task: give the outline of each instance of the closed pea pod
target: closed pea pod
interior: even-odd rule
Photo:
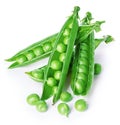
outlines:
[[[54,77],[54,73],[58,70],[61,72],[60,79],[61,80],[57,80],[58,91],[54,95],[53,99],[53,103],[57,102],[57,101],[60,97],[60,95],[64,86],[64,85],[68,71],[70,63],[72,56],[72,52],[74,48],[74,43],[77,36],[78,28],[78,19],[77,21],[78,15],[79,7],[75,7],[72,16],[70,16],[63,26],[56,40],[54,48],[51,54],[49,59],[47,68],[45,74],[45,78],[43,87],[43,91],[41,99],[43,100],[47,99],[52,96],[52,87],[47,84],[47,82],[46,82],[49,77]],[[64,52],[65,53],[65,57],[63,62],[62,63],[59,59],[60,55]],[[66,36],[70,37],[69,38],[69,40],[68,45],[65,45],[63,41]],[[72,28],[69,28],[69,25],[72,24]]]

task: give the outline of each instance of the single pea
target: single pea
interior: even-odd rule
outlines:
[[[72,29],[73,23],[71,23],[70,25],[69,23],[69,28]]]
[[[26,56],[28,60],[32,60],[35,56],[35,55],[32,51],[28,51],[30,52],[26,53]]]
[[[25,55],[23,55],[19,56],[16,60],[19,64],[21,64],[25,62],[26,60],[27,62],[27,59]]]
[[[76,101],[74,106],[77,111],[81,112],[86,110],[88,106],[87,105],[86,101],[84,99],[80,99]]]
[[[46,112],[48,110],[48,106],[46,102],[41,100],[37,102],[36,107],[37,111],[42,112]]]
[[[63,54],[60,54],[59,59],[62,63],[63,62],[65,58],[65,53],[61,53]]]
[[[68,116],[70,112],[70,106],[69,108],[68,104],[64,103],[60,103],[57,108],[58,108],[58,112],[62,115],[64,115],[68,117]]]
[[[40,47],[36,47],[33,51],[36,56],[38,56],[44,53],[44,52],[43,48],[39,46]]]
[[[47,81],[47,85],[51,86],[52,87],[56,85],[57,83],[57,82],[53,77],[49,77]]]
[[[53,60],[51,63],[51,68],[55,70],[60,70],[62,67],[62,63],[61,62],[57,60]]]
[[[63,40],[63,42],[66,46],[67,45],[69,41],[69,37],[65,37]]]
[[[70,34],[70,30],[69,29],[65,29],[65,32],[64,30],[63,36],[69,36]]]
[[[50,51],[51,49],[52,51],[52,46],[50,42],[48,42],[43,45],[43,50],[46,52]]]
[[[35,94],[30,94],[27,98],[26,100],[28,104],[32,105],[36,105],[36,104],[40,99],[39,95]]]
[[[36,71],[32,71],[32,75],[33,77],[42,79],[44,76],[44,72],[40,70],[41,71],[38,70],[34,70]]]
[[[73,97],[72,96],[69,92],[62,92],[60,96],[61,101],[67,102],[71,101]]]
[[[66,50],[66,45],[62,44],[64,43],[59,43],[57,46],[57,51],[61,53],[65,52]]]
[[[52,91],[53,95],[57,93],[58,89],[57,85],[56,87],[55,85],[52,89]]]
[[[82,64],[78,66],[78,71],[79,73],[83,73],[88,74],[88,69],[87,65],[83,64]]]
[[[60,80],[61,72],[62,71],[56,71],[55,70],[54,77],[56,80]]]
[[[80,79],[76,81],[75,84],[75,89],[77,92],[77,93],[81,94],[80,93],[84,92],[85,88],[85,84],[83,80]]]
[[[101,64],[95,63],[94,68],[94,74],[97,75],[101,73],[102,68]]]

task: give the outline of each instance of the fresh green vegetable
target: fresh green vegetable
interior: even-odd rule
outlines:
[[[27,98],[26,100],[28,104],[32,105],[36,105],[37,103],[40,99],[40,97],[36,94],[30,94]]]
[[[86,110],[88,106],[85,100],[84,99],[80,99],[76,101],[74,106],[77,111],[81,112]]]
[[[94,68],[94,74],[96,75],[100,74],[102,69],[101,64],[95,63]]]
[[[73,97],[72,96],[69,92],[62,92],[60,96],[61,101],[67,102],[71,101]]]
[[[61,72],[60,80],[57,80],[58,88],[56,94],[54,94],[53,103],[56,103],[60,97],[62,90],[64,86],[64,83],[66,79],[70,63],[72,57],[72,53],[74,48],[75,38],[76,40],[79,25],[78,24],[78,12],[80,8],[79,7],[75,7],[72,16],[70,16],[63,26],[61,30],[56,39],[55,44],[55,45],[49,59],[47,67],[45,73],[45,77],[43,87],[43,91],[41,99],[44,100],[45,100],[52,96],[53,92],[52,93],[53,89],[51,85],[50,87],[46,82],[49,77],[54,77],[54,73],[56,72],[56,70],[62,71]],[[61,44],[62,46],[64,42],[63,41],[65,37],[69,37],[68,45],[66,45],[65,50],[63,46],[61,47]],[[65,57],[65,58],[63,62],[60,62],[59,59],[61,52],[63,52],[64,49]],[[69,24],[70,26],[72,23],[72,28],[69,28]],[[60,47],[57,46],[59,46],[60,44]]]
[[[60,103],[58,106],[58,112],[62,115],[64,115],[68,117],[68,116],[70,112],[70,107],[65,103]]]
[[[46,112],[48,109],[47,103],[44,101],[41,100],[37,102],[36,107],[37,111],[42,112]]]

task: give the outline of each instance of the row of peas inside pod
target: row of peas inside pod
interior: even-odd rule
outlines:
[[[94,22],[91,13],[88,11],[83,19],[80,18],[78,13],[80,9],[78,6],[75,6],[72,14],[66,21],[59,32],[52,35],[31,45],[20,51],[10,58],[5,60],[13,63],[9,67],[10,69],[28,65],[47,57],[49,57],[48,64],[44,66],[37,69],[31,71],[25,72],[29,77],[38,82],[43,83],[43,88],[41,97],[35,93],[28,95],[27,100],[28,104],[35,106],[39,112],[46,112],[49,108],[46,101],[51,97],[53,98],[52,104],[55,104],[59,99],[61,102],[57,108],[59,113],[63,115],[68,116],[71,111],[70,107],[68,103],[73,100],[74,96],[83,96],[88,95],[92,85],[95,75],[101,74],[101,65],[95,62],[94,54],[96,49],[102,42],[109,43],[113,41],[113,37],[109,35],[104,36],[100,38],[95,38],[95,33],[101,31],[101,25],[106,21],[98,21]],[[75,101],[74,108],[78,111],[85,111],[88,106],[87,102],[83,99],[79,99]],[[70,75],[70,81],[69,85],[72,91],[72,93],[65,89],[66,81],[69,73]]]

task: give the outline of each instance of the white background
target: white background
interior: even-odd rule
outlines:
[[[0,0],[0,125],[23,125],[21,124],[30,125],[69,125],[79,125],[77,124],[86,125],[100,125],[104,124],[108,125],[120,125],[120,61],[120,55],[119,57],[120,49],[120,10],[120,5],[118,0]],[[26,67],[10,70],[7,69],[10,63],[5,62],[4,59],[8,58],[14,54],[18,51],[39,40],[54,33],[59,31],[63,24],[66,19],[66,17],[70,15],[72,10],[75,5],[81,6],[80,16],[81,14],[82,18],[86,11],[90,11],[93,13],[93,17],[97,20],[106,20],[106,22],[102,27],[103,30],[98,36],[109,34],[114,36],[115,40],[114,42],[108,45],[103,43],[97,48],[95,57],[97,62],[101,63],[103,68],[102,72],[94,81],[92,89],[86,99],[89,105],[88,110],[82,113],[77,112],[73,107],[75,99],[70,103],[71,109],[72,109],[69,118],[60,115],[57,111],[57,104],[54,106],[51,105],[51,100],[48,100],[49,108],[48,112],[44,113],[40,113],[36,111],[35,107],[29,106],[26,102],[26,97],[31,93],[36,93],[40,94],[42,86],[40,83],[35,82],[27,77],[24,72],[40,67],[45,64],[47,64],[47,58],[41,61]]]

